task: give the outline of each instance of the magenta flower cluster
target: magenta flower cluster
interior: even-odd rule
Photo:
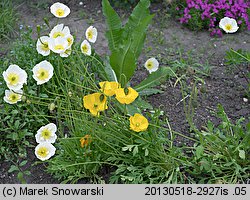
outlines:
[[[180,22],[185,24],[189,22],[189,20],[192,20],[192,16],[190,15],[190,11],[193,9],[200,12],[201,16],[201,20],[209,20],[209,32],[210,30],[212,36],[216,35],[221,36],[222,36],[222,31],[217,27],[221,17],[221,13],[223,16],[222,17],[227,17],[234,18],[240,26],[244,20],[248,30],[250,30],[250,24],[249,17],[246,10],[250,8],[250,1],[248,0],[212,0],[214,1],[208,0],[186,0],[187,6],[184,10],[183,17],[180,18]]]

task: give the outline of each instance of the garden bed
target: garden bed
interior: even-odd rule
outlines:
[[[161,66],[169,66],[176,60],[183,60],[179,63],[181,70],[181,74],[186,74],[185,82],[188,87],[192,87],[195,81],[194,77],[198,77],[203,80],[203,84],[199,83],[197,84],[198,93],[193,120],[198,129],[203,129],[206,125],[207,121],[210,120],[216,125],[221,121],[211,113],[216,112],[218,104],[222,105],[229,118],[234,122],[241,117],[250,118],[250,110],[249,99],[245,92],[248,83],[246,81],[243,74],[247,74],[250,69],[250,65],[242,65],[243,71],[240,71],[225,64],[225,52],[231,48],[250,51],[250,35],[249,31],[242,31],[232,35],[225,35],[221,38],[211,38],[207,32],[203,31],[197,32],[191,31],[180,24],[175,20],[169,17],[166,8],[162,7],[161,3],[154,3],[151,8],[151,12],[156,15],[150,27],[143,53],[139,58],[138,67],[131,82],[132,86],[137,84],[144,80],[148,73],[144,67],[144,61],[155,55]],[[83,1],[83,5],[78,4],[82,1],[69,1],[67,5],[71,8],[72,14],[64,22],[77,36],[76,40],[81,41],[87,27],[93,23],[98,30],[98,39],[95,45],[96,52],[103,56],[108,53],[108,45],[104,35],[106,29],[105,20],[102,14],[101,1],[88,1]],[[153,95],[148,98],[149,102],[156,108],[159,108],[164,111],[164,117],[168,118],[172,129],[187,136],[194,136],[186,119],[183,106],[183,97],[179,86],[174,87],[176,79],[171,79],[158,86],[162,93]],[[18,25],[29,26],[35,30],[36,25],[43,23],[42,19],[50,14],[48,11],[48,6],[51,2],[32,1],[30,4],[23,3],[17,8],[21,19]],[[28,149],[28,164],[24,167],[30,169],[31,175],[26,177],[27,183],[60,183],[55,179],[49,174],[45,172],[46,164],[31,165],[37,160],[32,150]],[[16,176],[7,172],[11,164],[4,162],[0,164],[1,183],[14,183],[18,182]],[[192,146],[194,142],[177,136],[175,142],[177,146]],[[107,182],[110,171],[109,167],[105,168],[99,173]],[[119,10],[121,15],[127,16],[129,11]],[[34,30],[33,37],[37,37]],[[80,180],[79,183],[85,183],[85,181]],[[52,19],[52,23],[56,21],[56,19]]]

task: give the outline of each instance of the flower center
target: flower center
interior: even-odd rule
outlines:
[[[63,45],[59,44],[57,45],[55,45],[55,50],[64,50],[64,49]]]
[[[19,76],[17,74],[13,73],[9,74],[7,78],[10,85],[16,85],[17,84],[19,80]]]
[[[82,48],[83,52],[87,53],[88,51],[88,46],[86,44],[82,46]]]
[[[232,25],[230,24],[226,24],[225,27],[226,30],[231,31],[232,29]]]
[[[56,32],[53,34],[53,38],[56,38],[62,36],[60,37],[64,37],[66,35],[62,32]]]
[[[9,100],[13,103],[15,103],[18,99],[18,95],[13,93],[14,94],[12,94],[9,96]]]
[[[37,152],[37,154],[41,157],[46,158],[44,157],[48,156],[49,152],[47,148],[45,147],[40,147]]]
[[[71,38],[67,38],[68,43],[69,47],[72,43],[72,39]]]
[[[46,70],[42,68],[38,70],[37,74],[37,78],[40,80],[45,80],[49,77],[49,73],[48,70]]]
[[[152,62],[148,62],[147,67],[148,69],[152,69],[153,67],[153,66]]]
[[[90,31],[86,34],[88,34],[88,38],[91,39],[93,38],[93,33],[94,32]]]
[[[56,14],[61,17],[64,16],[65,13],[63,9],[59,8],[56,10]]]
[[[140,123],[136,123],[136,127],[139,127],[140,125]]]
[[[49,129],[44,129],[41,134],[43,138],[47,140],[50,139],[51,135],[51,131],[47,130]]]
[[[49,42],[43,42],[42,47],[43,52],[44,51],[48,51],[49,50],[48,43]]]

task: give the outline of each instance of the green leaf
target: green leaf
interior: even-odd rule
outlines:
[[[197,148],[196,146],[196,151],[195,152],[197,159],[201,159],[199,158],[203,157],[204,149],[202,146],[198,146]]]
[[[108,0],[103,0],[102,3],[104,16],[106,17],[106,21],[108,29],[106,35],[109,44],[109,48],[111,52],[110,59],[110,64],[116,74],[119,83],[125,82],[122,88],[128,82],[133,75],[136,68],[136,63],[139,56],[141,52],[145,39],[146,35],[146,31],[152,19],[153,15],[150,15],[149,8],[150,0],[142,0],[137,4],[124,28],[122,26],[121,19],[111,6]],[[126,76],[125,81],[121,77]]]
[[[135,156],[138,152],[138,146],[135,146],[133,150],[133,156]]]
[[[149,8],[150,4],[150,0],[141,0],[134,9],[129,18],[124,28],[124,38],[128,37],[133,38],[133,42],[132,46],[135,54],[136,59],[138,58],[141,52],[144,42],[146,36],[146,32],[147,28],[151,21],[154,15],[150,15]]]
[[[27,164],[27,160],[25,160],[21,162],[20,165],[21,167]]]
[[[108,80],[109,81],[113,81],[117,82],[117,78],[115,73],[110,65],[109,61],[105,59],[104,62],[105,65],[104,70],[107,76]]]
[[[200,162],[201,166],[200,166],[202,170],[203,168],[207,171],[210,171],[211,170],[211,166],[209,162],[205,159],[203,158]]]
[[[102,3],[103,13],[106,19],[106,22],[108,29],[107,33],[106,31],[106,36],[108,40],[109,48],[111,52],[115,51],[119,46],[121,44],[122,34],[122,23],[120,18],[110,4],[108,0],[103,0]]]
[[[110,57],[110,63],[112,67],[115,72],[119,82],[121,83],[121,75],[124,74],[126,78],[126,80],[125,85],[129,79],[130,79],[134,72],[136,67],[136,59],[134,53],[131,48],[131,40],[130,38],[127,42],[126,40],[126,45],[116,51],[113,51]],[[124,87],[123,85],[122,87]]]
[[[148,77],[135,87],[134,88],[135,90],[139,92],[147,88],[153,87],[161,84],[161,81],[165,79],[167,75],[171,75],[172,72],[171,71],[169,67],[161,67],[155,72],[151,73]]]
[[[138,95],[143,96],[148,96],[160,93],[163,93],[163,91],[158,89],[152,88],[146,88],[138,93],[140,94]]]
[[[153,108],[151,104],[139,97],[131,104],[127,105],[127,113],[131,116],[135,114],[136,113],[137,113],[141,114],[142,110],[148,109],[149,110],[153,110]]]
[[[15,171],[19,171],[19,168],[15,165],[11,165],[10,170],[9,168],[8,172],[11,173]]]
[[[243,150],[239,150],[239,157],[244,160],[245,160],[245,151]]]
[[[23,184],[27,183],[26,182],[26,181],[23,176],[23,173],[21,172],[19,172],[17,176],[18,180]]]

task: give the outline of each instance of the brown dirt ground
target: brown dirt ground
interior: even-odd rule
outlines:
[[[172,60],[180,58],[179,52],[181,51],[184,59],[189,59],[188,54],[191,53],[192,59],[204,66],[208,62],[211,69],[209,76],[204,76],[206,92],[198,94],[198,103],[195,112],[194,122],[200,129],[209,119],[218,124],[218,120],[210,112],[215,111],[218,104],[222,104],[229,117],[233,120],[243,117],[247,118],[250,117],[250,107],[249,102],[244,102],[245,93],[244,88],[246,88],[247,84],[241,73],[236,70],[232,73],[225,64],[225,51],[231,48],[236,49],[242,49],[250,51],[250,35],[249,31],[245,31],[230,35],[225,35],[221,38],[211,38],[208,32],[194,32],[189,30],[168,17],[167,10],[159,4],[154,4],[151,8],[152,12],[156,14],[155,20],[149,29],[149,33],[144,52],[141,57],[138,64],[138,69],[132,81],[132,84],[138,83],[146,77],[148,73],[143,66],[144,61],[152,56],[156,56],[162,66],[168,64],[168,60]],[[82,1],[84,5],[79,5],[79,0],[61,1],[67,4],[71,9],[71,15],[65,19],[59,21],[69,26],[74,35],[77,35],[77,41],[82,40],[87,27],[92,24],[98,29],[98,39],[94,46],[96,50],[100,55],[104,55],[108,53],[107,43],[104,35],[105,29],[105,22],[101,12],[101,1],[97,0],[93,1],[89,0]],[[161,88],[165,92],[149,97],[149,101],[156,107],[160,107],[168,117],[171,125],[174,130],[181,132],[185,134],[189,134],[189,128],[186,121],[182,103],[179,103],[182,99],[179,86],[173,87],[171,80],[164,83]],[[43,25],[43,17],[49,18],[52,25],[57,22],[50,13],[48,7],[54,1],[48,0],[43,2],[36,0],[30,1],[26,0],[18,4],[18,10],[21,19],[19,25],[23,24],[35,28],[37,24]],[[59,182],[48,174],[44,172],[44,165],[38,165],[30,168],[33,176],[27,177],[27,183],[57,183]],[[7,171],[10,163],[0,163],[0,183],[17,183],[16,175],[10,175]],[[30,150],[29,153],[32,162],[36,159]],[[244,66],[244,73],[250,70],[250,66]],[[188,84],[192,85],[192,76],[187,79]],[[126,12],[120,10],[121,16],[127,16]],[[180,140],[179,143],[188,143],[188,141]],[[35,32],[33,37],[36,38]]]

